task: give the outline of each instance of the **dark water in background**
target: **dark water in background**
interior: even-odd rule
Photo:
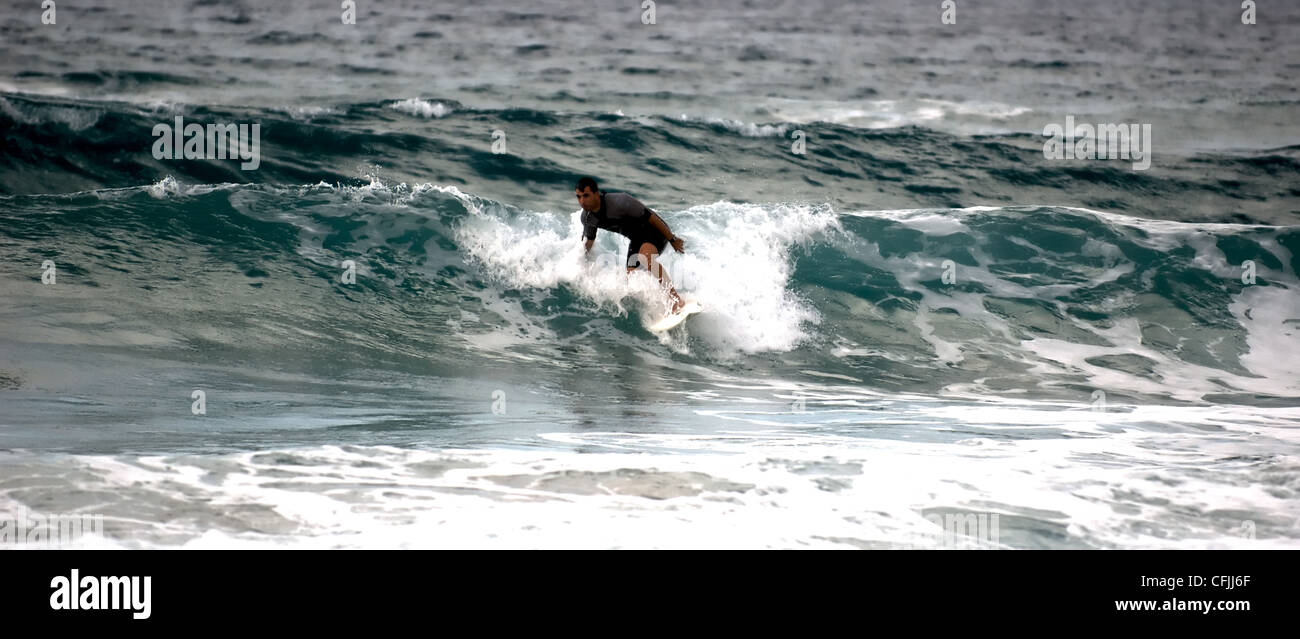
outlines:
[[[1300,536],[1296,426],[1300,421],[1300,334],[1300,193],[1295,76],[1300,6],[1268,7],[1248,26],[1232,3],[959,3],[956,26],[914,3],[660,3],[656,25],[642,25],[636,5],[362,3],[356,26],[316,3],[124,3],[59,7],[57,25],[40,25],[39,10],[9,6],[0,19],[0,294],[0,507],[105,514],[109,545],[932,547],[935,514],[999,515],[999,545],[1014,547],[1291,547]],[[602,233],[594,261],[581,259],[571,182],[584,173],[646,201],[689,243],[666,263],[676,282],[710,309],[665,337],[645,331],[661,303],[647,282],[616,268],[626,242]],[[1072,114],[1079,122],[1151,122],[1155,137],[1151,170],[1133,171],[1128,161],[1044,160],[1041,129]],[[262,165],[242,172],[235,160],[154,160],[151,129],[180,115],[188,122],[258,122]],[[57,283],[41,284],[43,260],[57,263]],[[193,390],[205,391],[206,415],[192,415]],[[343,261],[357,264],[355,284],[339,281]],[[492,153],[493,130],[504,131],[508,153]],[[794,131],[806,135],[807,154],[790,153]]]
[[[641,25],[641,9],[613,3],[363,3],[357,25],[341,25],[339,9],[317,2],[112,2],[63,8],[58,25],[41,25],[35,10],[7,10],[0,25],[0,88],[80,98],[71,102],[6,98],[3,125],[25,125],[9,146],[0,188],[12,193],[55,193],[152,183],[169,173],[184,182],[332,183],[378,172],[386,182],[446,184],[541,211],[569,206],[571,175],[590,173],[666,207],[717,201],[806,201],[860,209],[1032,204],[1073,205],[1164,219],[1295,224],[1300,211],[1295,186],[1296,165],[1300,5],[1276,2],[1243,26],[1239,6],[1221,2],[1001,2],[959,3],[956,25],[940,24],[940,9],[911,2],[661,2],[654,25]],[[259,121],[263,126],[265,163],[253,177],[228,162],[157,162],[144,152],[139,131],[180,113],[199,121]],[[1125,162],[1043,162],[1041,131],[1070,114],[1079,122],[1152,123],[1156,158],[1150,171],[1134,173]],[[791,154],[790,130],[807,133],[808,155]],[[505,131],[510,154],[491,155],[492,130]]]

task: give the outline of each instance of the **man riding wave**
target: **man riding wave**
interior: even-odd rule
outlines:
[[[684,241],[672,233],[667,225],[659,215],[626,193],[608,193],[599,190],[595,178],[583,177],[577,182],[576,195],[583,209],[582,222],[584,229],[585,251],[591,251],[598,228],[622,234],[630,239],[627,257],[627,273],[643,266],[658,276],[659,282],[667,288],[672,312],[677,313],[685,304],[673,287],[668,275],[660,265],[659,258],[666,245],[671,245],[678,253],[684,253]]]

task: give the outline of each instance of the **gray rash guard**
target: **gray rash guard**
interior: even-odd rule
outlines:
[[[601,190],[602,202],[601,209],[595,212],[583,211],[581,219],[584,229],[584,239],[594,240],[598,229],[603,229],[621,234],[631,239],[649,241],[661,246],[664,239],[663,234],[650,223],[651,210],[633,197],[624,193],[607,193]]]

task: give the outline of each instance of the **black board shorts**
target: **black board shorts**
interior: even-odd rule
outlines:
[[[635,267],[640,266],[648,268],[649,264],[644,264],[638,265],[634,258],[639,252],[640,247],[645,243],[649,242],[655,246],[658,253],[662,255],[669,242],[669,238],[657,232],[652,234],[643,234],[630,237],[626,266],[631,267]]]

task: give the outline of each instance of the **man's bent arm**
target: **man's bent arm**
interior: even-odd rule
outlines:
[[[658,214],[652,211],[649,218],[649,222],[667,238],[673,238],[674,236],[666,224]]]

